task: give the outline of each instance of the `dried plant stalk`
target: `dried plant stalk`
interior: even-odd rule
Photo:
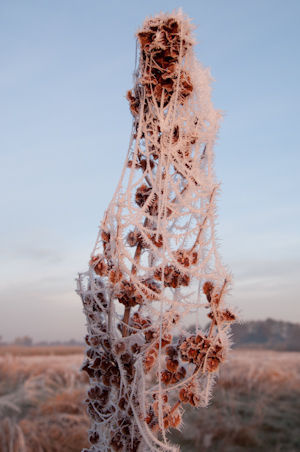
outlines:
[[[231,283],[230,276],[220,261],[215,238],[216,196],[220,188],[213,171],[213,148],[221,116],[213,107],[211,102],[210,73],[196,61],[193,50],[194,38],[189,20],[180,10],[170,15],[162,13],[145,21],[136,35],[140,50],[139,66],[135,74],[134,87],[127,94],[134,123],[130,147],[120,182],[103,220],[87,273],[78,274],[78,292],[82,298],[88,326],[86,359],[82,368],[90,376],[91,386],[86,401],[92,425],[89,435],[90,451],[112,452],[179,451],[178,447],[167,442],[166,433],[170,428],[181,428],[184,403],[197,407],[204,406],[209,402],[214,375],[228,354],[230,325],[236,317],[224,302]],[[204,332],[197,326],[201,308],[209,308],[210,328]],[[187,334],[184,318],[191,313],[196,322],[195,334]]]

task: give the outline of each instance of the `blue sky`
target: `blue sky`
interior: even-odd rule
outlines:
[[[300,322],[299,149],[300,4],[298,0],[253,0],[249,2],[237,0],[187,0],[182,3],[167,0],[143,2],[137,0],[95,1],[62,0],[40,1],[1,0],[0,5],[0,200],[1,206],[0,243],[0,300],[1,306],[0,333],[5,341],[27,334],[36,340],[81,339],[86,331],[80,301],[74,292],[76,272],[86,270],[101,219],[116,187],[124,162],[131,130],[131,116],[125,96],[126,90],[131,88],[135,59],[135,32],[147,15],[170,11],[181,6],[197,26],[197,58],[210,68],[214,80],[213,104],[226,113],[215,148],[217,177],[223,182],[219,206],[218,234],[221,254],[235,275],[235,287],[231,301],[242,309],[244,320],[272,318]]]

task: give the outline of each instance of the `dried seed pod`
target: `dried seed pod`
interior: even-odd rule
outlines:
[[[192,265],[196,265],[197,263],[198,257],[198,253],[184,250],[179,250],[174,253],[177,262],[183,266],[188,268],[189,267]]]
[[[190,77],[187,73],[186,71],[182,71],[181,75],[180,76],[180,93],[183,98],[184,98],[190,94],[193,90],[193,85],[191,82]]]
[[[177,381],[183,380],[185,377],[187,372],[185,368],[182,365],[177,371],[175,374],[175,377]]]
[[[186,388],[182,388],[181,390],[180,388],[179,395],[179,400],[183,403],[189,403],[190,397],[189,399],[188,390]]]
[[[111,269],[109,273],[109,281],[113,284],[115,284],[121,280],[123,276],[122,272],[118,269]]]
[[[101,365],[101,359],[100,357],[96,357],[95,361],[94,361],[90,367],[95,370],[99,370]]]
[[[163,245],[163,238],[162,234],[159,234],[157,237],[156,234],[150,235],[152,234],[148,234],[147,236],[151,241],[157,248],[161,248]]]
[[[148,50],[149,46],[152,42],[152,41],[154,34],[153,32],[147,32],[141,31],[143,32],[139,32],[138,35],[137,34],[140,43],[141,49],[144,51]]]
[[[172,377],[172,373],[170,371],[166,370],[164,370],[161,375],[161,381],[167,385],[170,383]]]
[[[125,352],[126,348],[126,346],[124,342],[119,342],[115,344],[114,348],[116,355],[120,355]]]
[[[130,110],[133,115],[134,116],[138,116],[139,112],[140,103],[139,98],[134,97],[132,90],[128,90],[127,93],[126,97],[130,104]]]
[[[110,379],[111,385],[119,389],[120,387],[120,382],[121,380],[119,376],[115,375],[113,375]]]
[[[101,231],[101,237],[102,241],[106,243],[110,242],[110,232],[105,231]]]
[[[168,356],[172,359],[176,358],[178,355],[178,349],[173,346],[168,346],[165,351],[167,356]]]
[[[116,433],[112,431],[112,438],[110,442],[110,445],[112,449],[116,452],[122,452],[124,447],[124,442],[123,444],[121,432]]]
[[[141,347],[136,343],[132,345],[131,349],[133,354],[139,354],[141,350]]]
[[[140,233],[137,231],[132,231],[128,233],[127,238],[127,242],[129,246],[133,247],[135,246],[142,241]]]
[[[102,342],[103,347],[107,350],[109,351],[111,348],[111,344],[109,339],[103,339]]]
[[[145,331],[144,335],[145,337],[146,343],[152,342],[153,341],[157,338],[158,334],[155,330],[152,329],[150,330]]]
[[[98,336],[90,336],[89,339],[89,345],[90,345],[94,347],[95,347],[99,346],[101,342],[101,338]]]
[[[220,315],[223,321],[230,322],[234,322],[236,320],[236,316],[228,309],[227,309],[224,311],[220,312]]]
[[[126,436],[130,436],[130,430],[129,425],[124,425],[121,429],[121,433]]]
[[[111,385],[111,381],[110,376],[109,374],[105,374],[103,375],[102,376],[102,382],[105,386],[110,387]]]
[[[208,372],[213,372],[218,370],[220,363],[219,359],[214,357],[208,357],[206,363],[206,368]]]
[[[180,367],[176,372],[172,374],[170,382],[170,384],[174,385],[176,384],[185,378],[186,374],[186,369],[184,367]]]
[[[143,362],[146,373],[147,372],[152,368],[155,363],[157,356],[157,351],[154,349],[150,349],[150,350],[145,357]]]
[[[182,420],[181,414],[180,414],[178,410],[177,411],[169,415],[168,420],[169,418],[169,423],[170,427],[176,428],[181,424]]]
[[[203,286],[203,291],[207,298],[210,303],[211,300],[211,294],[214,288],[214,286],[212,282],[206,281]]]
[[[97,443],[99,440],[99,434],[97,432],[93,432],[89,437],[89,442],[93,445],[97,444]]]
[[[161,399],[165,405],[168,401],[168,395],[166,394],[162,394]],[[154,400],[159,400],[159,394],[155,393],[154,392],[152,396]]]
[[[190,282],[190,278],[189,276],[185,274],[181,274],[174,266],[170,265],[166,265],[164,269],[164,286],[167,287],[171,287],[175,289],[181,286],[188,286]],[[160,268],[154,272],[154,278],[159,281],[162,281],[162,269]]]
[[[212,320],[214,321],[214,324],[218,325],[218,321],[221,323],[225,321],[226,322],[233,322],[236,320],[236,316],[229,310],[228,309],[224,311],[218,311],[215,319],[215,316],[213,312],[214,311],[210,311],[207,316]]]
[[[150,290],[145,290],[141,289],[143,293],[147,296],[148,299],[152,299],[153,300],[158,299],[157,295],[155,294],[160,294],[161,292],[160,286],[151,278],[147,278],[147,279],[141,281],[141,282],[145,287],[149,289]]]
[[[189,395],[189,404],[193,406],[194,407],[198,406],[201,400],[200,396],[195,394],[192,392],[190,392]]]
[[[146,419],[145,417],[145,421],[148,425],[149,424],[152,422],[153,418],[153,412],[149,411],[147,414]]]
[[[143,207],[143,206],[152,192],[152,188],[146,185],[146,184],[142,184],[136,191],[135,200],[137,204],[139,207]]]
[[[104,258],[100,258],[97,256],[93,256],[90,262],[90,265],[94,267],[94,270],[97,275],[102,276],[107,276],[109,269],[109,268]]]
[[[172,342],[172,335],[167,333],[164,333],[161,340],[161,347],[164,348],[164,347]]]
[[[121,356],[121,361],[123,364],[127,364],[130,363],[131,359],[132,359],[132,355],[130,353],[126,353],[122,355]]]
[[[81,370],[86,372],[89,376],[91,378],[93,378],[95,374],[95,370],[89,367],[89,362],[87,359],[87,362],[86,360],[81,368]]]
[[[171,360],[170,358],[166,358],[166,364],[167,370],[168,370],[173,373],[176,372],[177,369],[179,364],[178,360]]]

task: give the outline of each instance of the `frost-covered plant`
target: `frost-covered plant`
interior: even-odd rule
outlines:
[[[230,284],[230,277],[220,261],[215,235],[216,199],[219,189],[213,170],[213,146],[217,135],[221,114],[213,108],[211,101],[210,74],[196,60],[193,49],[195,42],[189,19],[180,10],[170,15],[162,13],[145,21],[136,36],[141,51],[133,89],[126,93],[134,120],[130,146],[119,185],[104,217],[87,272],[78,275],[78,292],[82,298],[88,326],[86,360],[81,368],[89,374],[91,385],[86,401],[92,424],[89,434],[90,451],[110,452],[177,451],[178,447],[169,443],[165,433],[171,428],[180,428],[185,404],[200,407],[208,404],[215,373],[228,354],[230,325],[235,319],[235,314],[227,307],[225,300]],[[199,328],[199,316],[202,308],[209,308],[210,327],[205,332]],[[184,318],[190,314],[196,323],[195,334],[187,333]]]

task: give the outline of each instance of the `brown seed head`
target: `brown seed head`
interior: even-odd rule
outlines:
[[[125,397],[121,397],[121,399],[119,401],[118,405],[121,410],[125,410],[125,409],[127,405],[127,401],[126,403]]]
[[[170,427],[176,428],[180,424],[182,419],[180,414],[178,410],[173,413],[169,415],[169,423]]]
[[[170,383],[172,377],[172,373],[170,371],[166,370],[164,370],[161,374],[161,381],[167,385]]]
[[[212,282],[207,281],[207,282],[204,283],[203,287],[203,291],[206,296],[208,300],[209,302],[211,298],[211,293],[214,288],[214,286]]]
[[[188,390],[186,388],[182,388],[179,392],[179,400],[183,403],[189,403],[189,399]]]
[[[175,377],[177,381],[179,381],[185,378],[186,374],[186,370],[182,365],[176,373],[175,372]]]
[[[119,269],[112,269],[109,273],[109,281],[113,284],[115,284],[122,279],[123,274],[122,273]]]
[[[206,363],[206,370],[209,372],[216,372],[214,371],[218,370],[220,362],[218,358],[210,357],[208,357]]]
[[[99,434],[97,432],[93,432],[89,437],[89,442],[93,445],[95,445],[99,440]]]
[[[120,355],[125,352],[126,348],[126,346],[124,342],[118,342],[117,344],[116,342],[114,349],[115,349],[115,353],[118,355]]]
[[[172,359],[177,357],[178,355],[178,349],[173,346],[168,346],[166,349],[166,355],[170,357]]]
[[[173,373],[176,372],[177,369],[179,364],[178,360],[173,360],[170,358],[166,358],[166,366],[167,370],[168,370]]]
[[[103,242],[108,243],[110,240],[110,233],[105,231],[102,231],[101,233],[101,237],[103,241]]]
[[[129,364],[131,360],[132,356],[130,353],[126,353],[122,355],[121,358],[121,362],[124,364]]]

